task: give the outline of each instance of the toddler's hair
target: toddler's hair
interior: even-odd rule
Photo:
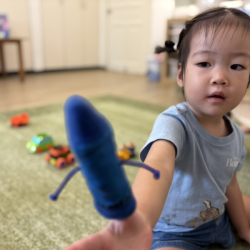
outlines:
[[[247,14],[240,10],[232,8],[220,7],[216,7],[207,10],[199,14],[192,19],[185,22],[185,25],[179,36],[179,40],[177,46],[177,50],[179,53],[179,59],[178,61],[181,65],[183,78],[185,73],[187,59],[189,55],[191,42],[193,37],[200,32],[204,32],[206,38],[210,34],[214,35],[212,39],[213,41],[221,28],[225,28],[224,29],[223,33],[227,34],[227,28],[235,27],[235,32],[239,26],[243,28],[243,32],[242,36],[246,36],[250,28],[250,18]],[[156,48],[155,53],[160,53],[165,51],[169,53],[175,51],[174,47],[174,43],[170,41],[165,41],[165,48],[159,47]]]

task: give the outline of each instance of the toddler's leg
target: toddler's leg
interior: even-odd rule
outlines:
[[[246,196],[247,195],[242,195],[243,201],[247,215],[249,223],[250,225],[250,197]]]

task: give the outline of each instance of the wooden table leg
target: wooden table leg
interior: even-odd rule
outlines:
[[[3,43],[0,42],[0,57],[1,65],[2,75],[5,76],[6,74],[5,65],[4,60],[3,47]]]
[[[20,66],[19,74],[21,81],[23,81],[25,77],[25,74],[23,65],[22,50],[21,45],[21,41],[18,41],[17,45],[18,44],[19,60],[19,68]]]

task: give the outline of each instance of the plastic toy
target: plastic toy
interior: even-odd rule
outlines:
[[[19,114],[9,118],[9,120],[10,124],[14,127],[17,127],[25,125],[29,123],[29,117],[27,113],[21,113],[23,114]]]
[[[124,143],[122,146],[122,148],[117,151],[118,155],[118,157],[122,160],[127,160],[135,156],[135,147],[133,143],[130,143],[127,147]]]
[[[47,154],[45,158],[47,162],[54,166],[55,166],[60,169],[64,168],[68,165],[74,164],[75,163],[75,159],[73,155],[70,151],[70,150],[69,146],[63,146],[59,145],[53,147],[49,150],[49,154]]]
[[[29,141],[26,145],[26,147],[30,153],[40,153],[44,151],[48,150],[52,148],[54,143],[53,142],[52,138],[46,134],[44,133],[42,133],[32,137],[31,141]]]
[[[105,217],[111,219],[121,219],[126,218],[132,214],[136,207],[136,203],[122,165],[127,164],[135,166],[139,166],[145,168],[153,173],[155,179],[159,179],[160,173],[143,163],[128,161],[122,161],[117,157],[116,148],[114,141],[113,131],[107,120],[86,100],[80,96],[71,96],[66,102],[64,110],[65,112],[65,122],[69,145],[81,167],[75,167],[66,177],[54,194],[50,195],[51,200],[56,200],[62,190],[69,180],[77,171],[81,170],[83,176],[93,197],[95,207],[100,214]]]

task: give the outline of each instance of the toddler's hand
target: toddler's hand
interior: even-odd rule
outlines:
[[[141,214],[136,210],[131,216],[123,220],[113,220],[109,223],[105,229],[95,234],[89,236],[76,242],[70,246],[67,247],[63,250],[150,250],[152,242],[152,230],[149,224]]]

